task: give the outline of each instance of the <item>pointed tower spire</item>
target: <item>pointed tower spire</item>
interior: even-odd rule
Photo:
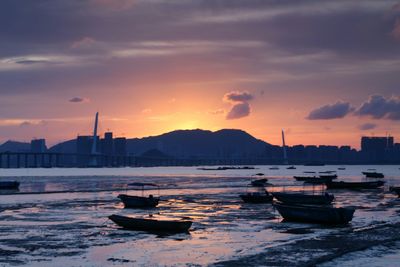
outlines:
[[[283,164],[287,165],[288,163],[287,153],[286,149],[285,138],[284,131],[282,128],[282,139],[283,155]]]

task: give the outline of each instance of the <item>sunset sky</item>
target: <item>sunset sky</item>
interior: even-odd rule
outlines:
[[[241,0],[54,0],[2,0],[0,6],[0,143],[9,139],[25,141],[35,138],[46,138],[49,145],[73,138],[78,134],[91,134],[95,111],[100,111],[100,133],[111,129],[116,135],[128,137],[141,137],[160,134],[177,129],[196,129],[218,130],[224,128],[242,129],[256,137],[272,144],[281,144],[280,130],[285,128],[287,144],[323,144],[360,146],[360,135],[390,135],[400,140],[400,1],[304,0],[295,1]]]

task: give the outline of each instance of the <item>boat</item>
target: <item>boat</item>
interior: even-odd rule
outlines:
[[[249,192],[245,194],[241,194],[240,197],[244,202],[248,203],[252,203],[256,204],[261,203],[267,203],[272,202],[273,198],[274,197],[265,190],[264,192]]]
[[[291,192],[274,192],[270,194],[272,194],[274,198],[283,203],[292,204],[317,204],[324,205],[331,204],[334,199],[334,195],[332,194],[327,194],[329,193],[314,195],[301,193]]]
[[[118,225],[126,229],[132,230],[136,230],[152,232],[172,232],[176,233],[183,232],[188,232],[192,224],[192,221],[184,220],[160,220],[154,219],[152,215],[149,216],[149,218],[133,218],[125,216],[117,215],[114,214],[108,217],[111,220]]]
[[[395,192],[398,196],[399,198],[400,196],[400,186],[395,187],[397,186],[392,186],[388,189],[392,192]]]
[[[264,176],[266,174],[262,173],[257,173],[252,176]]]
[[[270,167],[269,170],[279,170],[279,167]]]
[[[257,187],[264,187],[266,184],[268,180],[267,178],[261,178],[263,179],[259,179],[251,181],[251,185]]]
[[[19,188],[20,183],[16,181],[0,181],[0,187],[1,191],[3,189],[10,190],[14,190]]]
[[[346,170],[346,168],[344,167],[339,167],[338,170]]]
[[[296,169],[296,167],[294,166],[288,166],[290,167],[285,168],[289,170]]]
[[[299,205],[287,204],[278,202],[274,202],[273,206],[277,209],[281,216],[287,221],[292,221],[314,223],[335,225],[340,224],[346,224],[352,220],[355,210],[354,208],[346,207],[337,208],[330,206],[325,206]]]
[[[385,182],[383,181],[377,181],[359,182],[355,182],[335,181],[331,181],[326,183],[327,188],[330,189],[376,189],[383,186]]]
[[[156,207],[159,203],[160,198],[158,197],[154,197],[152,194],[147,197],[144,196],[144,189],[146,186],[159,187],[155,184],[151,183],[132,183],[128,185],[132,186],[141,187],[142,192],[142,196],[138,196],[123,194],[119,194],[118,197],[124,204],[125,208],[152,208]]]
[[[364,175],[368,178],[384,178],[384,174],[382,173],[377,172],[373,171],[365,171],[367,172],[362,172],[363,176]]]
[[[294,176],[294,178],[298,181],[302,181],[306,183],[319,184],[324,184],[324,183],[332,181],[332,178],[328,177],[309,176]]]

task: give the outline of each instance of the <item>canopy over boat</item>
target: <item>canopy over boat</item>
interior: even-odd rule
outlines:
[[[322,204],[324,205],[331,204],[334,199],[334,195],[332,194],[327,194],[329,193],[314,195],[309,194],[294,192],[275,192],[271,193],[277,200],[283,203],[294,204]]]

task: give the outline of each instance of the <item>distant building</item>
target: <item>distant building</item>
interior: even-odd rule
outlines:
[[[84,167],[88,165],[90,160],[90,156],[92,153],[93,137],[91,136],[78,136],[76,140],[76,145],[77,161],[77,165],[80,167]]]
[[[31,139],[30,148],[31,152],[36,153],[43,153],[47,151],[46,142],[45,144],[45,139],[33,139],[32,141]]]
[[[113,155],[114,146],[113,141],[114,143],[113,137],[113,133],[111,132],[106,132],[104,135],[104,139],[101,139],[100,143],[101,145],[101,153],[107,156],[109,156]]]
[[[384,161],[385,159],[385,155],[394,148],[394,138],[392,137],[369,137],[363,136],[361,139],[361,151],[367,161]]]
[[[127,154],[127,142],[126,138],[122,137],[118,138],[115,138],[114,141],[114,149],[115,155],[120,156],[126,156]]]

